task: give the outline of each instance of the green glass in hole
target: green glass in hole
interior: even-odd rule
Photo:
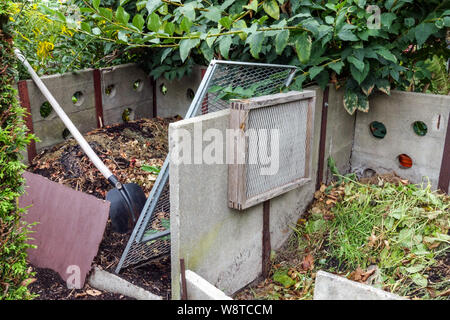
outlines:
[[[425,136],[427,132],[427,126],[424,122],[420,121],[416,121],[415,123],[414,121],[413,128],[415,133],[420,136]]]
[[[62,133],[62,137],[65,141],[70,134],[70,131],[66,128],[65,128]]]
[[[40,108],[40,115],[44,118],[48,117],[51,113],[52,111],[52,107],[48,101],[47,101],[43,103]]]
[[[380,139],[384,138],[387,132],[385,125],[383,123],[376,121],[374,121],[369,124],[370,130],[373,136]]]

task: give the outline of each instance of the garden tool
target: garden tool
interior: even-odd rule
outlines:
[[[143,208],[146,201],[146,197],[141,187],[134,183],[122,184],[118,179],[106,166],[97,155],[75,126],[45,85],[25,58],[18,49],[15,49],[15,53],[18,58],[26,68],[33,80],[55,111],[70,132],[88,157],[107,180],[111,183],[114,188],[107,193],[106,200],[110,202],[110,210],[109,214],[112,224],[113,230],[120,233],[126,233],[136,222]]]

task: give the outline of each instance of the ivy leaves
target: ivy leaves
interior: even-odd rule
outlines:
[[[448,50],[444,47],[445,29],[450,23],[450,11],[439,8],[438,1],[406,0],[378,1],[379,17],[374,16],[377,11],[368,10],[368,2],[363,0],[344,1],[294,0],[228,0],[224,1],[176,0],[171,1],[153,0],[136,1],[136,12],[131,13],[132,2],[122,1],[117,9],[102,8],[99,0],[95,0],[90,8],[82,8],[86,19],[81,25],[85,33],[93,35],[92,20],[97,26],[95,35],[116,40],[131,47],[138,46],[160,48],[165,53],[156,55],[151,65],[159,67],[161,63],[173,63],[165,68],[163,75],[184,74],[170,68],[185,70],[190,58],[194,58],[197,63],[206,63],[214,58],[246,61],[253,60],[298,65],[304,72],[293,81],[296,89],[301,89],[302,84],[309,79],[324,87],[332,80],[339,87],[344,86],[346,91],[344,104],[349,113],[368,110],[368,97],[376,91],[389,93],[391,84],[406,86],[415,79],[415,66],[423,67],[424,63],[409,62],[409,51],[403,51],[412,46],[416,52],[426,46],[449,57]],[[370,27],[368,21],[378,21],[379,27]],[[413,65],[407,68],[408,62]]]
[[[276,0],[267,0],[263,2],[263,8],[266,13],[271,17],[276,20],[278,20],[280,17],[280,10]]]
[[[184,39],[180,41],[179,49],[180,51],[180,56],[182,61],[185,61],[190,52],[192,48],[196,47],[200,42],[200,39]]]
[[[303,64],[305,64],[309,61],[311,53],[312,44],[312,40],[310,36],[305,32],[298,36],[295,42],[295,47],[299,61]]]

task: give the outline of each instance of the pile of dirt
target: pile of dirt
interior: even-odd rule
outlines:
[[[177,121],[182,118],[178,116],[170,118],[162,118],[144,119],[108,126],[91,131],[85,135],[86,140],[99,157],[118,178],[123,183],[136,183],[140,185],[148,197],[148,195],[156,179],[156,173],[141,170],[143,165],[161,167],[168,152],[168,127],[169,123]],[[72,138],[41,152],[34,159],[28,170],[34,173],[39,174],[51,180],[105,200],[106,192],[113,188],[92,163],[75,140]]]
[[[168,129],[169,123],[181,120],[180,115],[169,118],[142,119],[104,127],[91,131],[85,135],[86,140],[100,158],[118,178],[123,183],[136,183],[141,186],[148,198],[158,173],[143,171],[142,166],[146,165],[156,167],[161,167],[168,152]],[[75,140],[71,138],[38,154],[29,167],[28,171],[44,176],[51,180],[65,185],[77,190],[105,199],[106,194],[112,187],[88,158]],[[39,294],[39,299],[128,299],[119,295],[94,290],[87,285],[81,290],[69,290],[58,274],[48,269],[42,269],[31,266],[36,273],[35,280],[29,287],[31,292]],[[170,257],[164,256],[138,268],[129,268],[122,270],[119,276],[130,282],[164,298],[169,299],[171,294],[170,281]],[[121,234],[113,232],[109,220],[97,255],[94,260],[94,264],[109,272],[113,272],[118,263],[132,232]]]
[[[43,268],[31,267],[33,272],[35,272],[35,277],[31,280],[33,281],[28,287],[31,293],[39,295],[35,300],[134,300],[134,299],[118,294],[110,293],[92,288],[87,284],[81,289],[69,289],[66,284],[56,272],[50,269]]]

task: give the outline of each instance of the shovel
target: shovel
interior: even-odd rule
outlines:
[[[121,233],[126,233],[130,228],[134,226],[143,208],[146,201],[146,197],[140,186],[134,183],[122,184],[105,165],[90,146],[63,110],[45,85],[25,58],[18,49],[15,49],[15,53],[18,58],[26,68],[33,80],[75,139],[86,154],[93,163],[106,179],[111,183],[114,188],[107,193],[106,200],[111,203],[109,215],[112,223],[113,231]]]

